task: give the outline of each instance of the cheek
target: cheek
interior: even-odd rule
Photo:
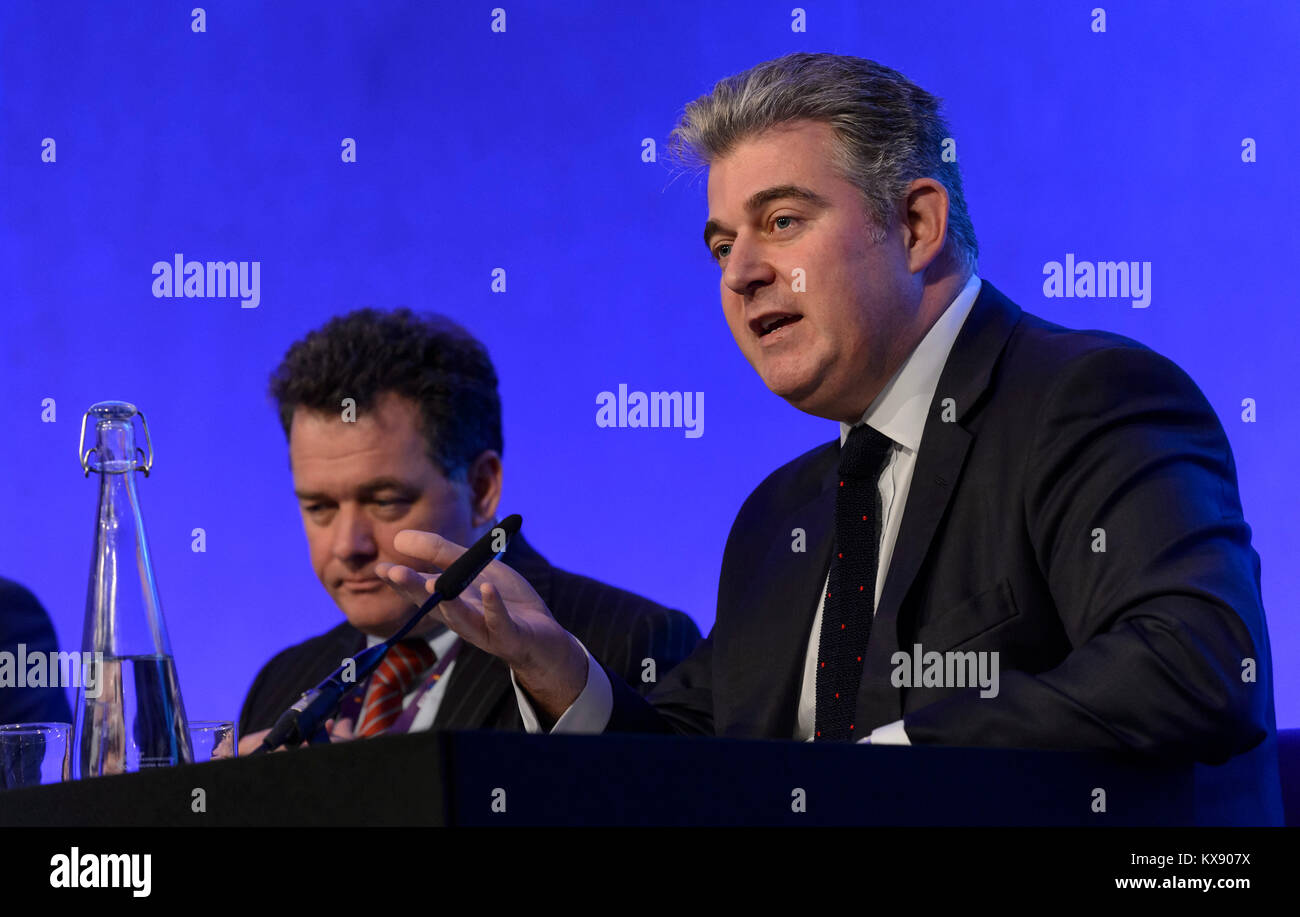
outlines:
[[[393,544],[396,534],[404,529],[430,530],[425,526],[419,524],[414,517],[408,517],[396,522],[382,522],[374,525],[373,534],[377,554],[380,559],[406,564],[408,561],[397,559],[401,556],[395,551]]]
[[[729,329],[738,342],[743,342],[742,331],[746,330],[743,321],[743,305],[740,300],[727,290],[722,297],[722,303],[725,321]]]
[[[312,566],[316,573],[323,578],[327,566],[332,558],[330,528],[315,525],[308,521],[304,521],[304,530],[308,543]]]
[[[443,504],[427,503],[416,503],[400,519],[375,522],[373,532],[379,556],[384,559],[406,565],[411,564],[411,558],[401,554],[394,548],[394,538],[398,532],[409,529],[438,533],[446,537],[463,537],[462,532],[468,522],[461,519],[460,504],[453,502]]]

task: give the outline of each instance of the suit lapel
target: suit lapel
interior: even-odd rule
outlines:
[[[941,374],[927,418],[900,527],[873,624],[858,701],[856,734],[863,737],[871,729],[902,717],[902,694],[892,683],[893,655],[899,651],[898,614],[933,540],[960,477],[973,436],[961,423],[987,388],[993,367],[1022,311],[985,280],[978,297],[956,339]],[[944,418],[945,399],[953,399],[953,415]]]
[[[365,635],[345,621],[331,632],[323,655],[329,660],[336,660],[331,662],[329,672],[333,671],[345,658],[354,657],[366,647],[367,639]]]
[[[742,611],[733,630],[728,630],[726,654],[737,663],[715,668],[715,676],[728,680],[722,695],[737,699],[726,717],[725,732],[730,735],[788,737],[794,734],[807,648],[820,591],[829,565],[834,536],[834,471],[838,456],[838,443],[831,443],[818,452],[803,474],[805,493],[772,530],[771,545],[760,565],[746,567],[754,573],[739,604]],[[801,528],[805,534],[804,552],[792,550],[792,531]]]
[[[309,649],[300,648],[286,664],[282,674],[277,676],[274,688],[268,691],[269,696],[260,702],[252,719],[257,722],[265,722],[268,727],[306,692],[313,688],[329,675],[348,658],[354,658],[366,645],[366,636],[345,621],[328,632]]]
[[[490,725],[485,721],[488,714],[511,688],[508,668],[496,658],[467,643],[462,643],[443,697],[438,707],[433,725],[434,729],[478,729]]]

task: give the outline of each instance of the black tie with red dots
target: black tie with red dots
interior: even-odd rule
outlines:
[[[863,423],[851,431],[841,451],[836,502],[835,540],[820,633],[816,687],[815,741],[843,741],[861,738],[855,727],[856,704],[874,612],[875,590],[881,532],[882,507],[877,483],[894,441]]]

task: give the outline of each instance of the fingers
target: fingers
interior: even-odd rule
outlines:
[[[270,729],[266,729],[248,734],[240,738],[238,745],[238,756],[242,757],[246,756],[256,749],[261,743],[264,737],[269,733]]]
[[[396,587],[422,590],[429,575],[423,574],[408,567],[384,562],[380,562],[375,565],[374,571],[377,576],[387,580]]]
[[[233,741],[233,733],[227,733],[213,749],[211,756],[213,760],[222,759],[227,759],[236,757],[236,747]]]
[[[385,562],[378,562],[374,568],[375,575],[386,581],[404,597],[416,604],[422,604],[425,598],[436,590],[436,578],[465,552],[465,548],[435,533],[404,529],[394,537],[394,546],[397,551],[437,568],[439,572],[434,574],[420,572],[421,563],[416,563],[413,567]],[[498,590],[503,590],[505,599],[512,603],[540,603],[540,599],[526,579],[505,564],[495,560],[486,566],[476,581],[491,581]]]
[[[433,576],[423,574],[404,566],[382,562],[375,565],[375,575],[383,580],[404,598],[414,604],[420,605],[432,591]]]
[[[500,658],[509,665],[518,657],[521,649],[521,640],[518,625],[505,604],[495,585],[485,582],[479,585],[481,611],[458,599],[444,605],[443,617],[451,628],[472,644]]]
[[[435,611],[448,627],[472,645],[489,652],[496,652],[490,646],[490,640],[483,614],[459,598],[443,602],[436,607]]]
[[[402,530],[394,538],[394,548],[405,555],[434,565],[444,570],[467,549],[435,533],[413,530]]]
[[[498,590],[492,583],[481,583],[479,591],[484,611],[483,615],[485,627],[495,644],[505,647],[516,640],[517,628]]]
[[[459,598],[441,602],[434,612],[446,625],[473,645],[486,649],[484,642],[487,636],[483,613],[474,608],[468,603]],[[376,564],[375,573],[407,600],[420,606],[436,588],[437,576],[420,573],[404,566],[385,563]],[[465,598],[470,598],[469,594],[463,594]]]

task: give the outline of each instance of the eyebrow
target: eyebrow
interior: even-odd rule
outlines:
[[[745,210],[751,213],[758,210],[774,200],[787,199],[799,200],[820,208],[829,207],[829,203],[825,198],[813,191],[802,186],[787,184],[760,190],[749,197],[744,206]],[[711,238],[719,232],[729,232],[730,230],[716,219],[711,219],[705,224],[703,236],[706,248],[711,248]]]
[[[356,492],[363,496],[369,496],[376,492],[387,489],[394,489],[406,494],[417,493],[418,489],[405,482],[393,477],[381,477],[367,481],[356,488]],[[303,491],[295,489],[295,496],[300,500],[310,501],[329,500],[334,499],[330,495],[318,492]]]

